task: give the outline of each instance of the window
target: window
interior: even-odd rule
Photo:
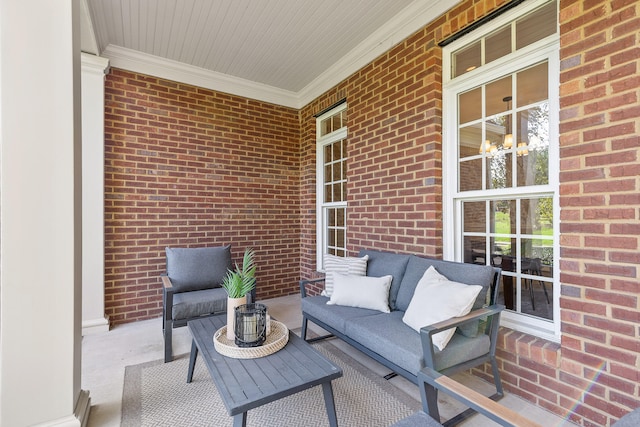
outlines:
[[[329,254],[346,257],[346,226],[347,204],[346,186],[347,182],[346,163],[346,143],[347,131],[346,104],[342,104],[318,117],[316,121],[317,137],[317,149],[316,153],[317,165],[317,259],[318,269],[323,270],[323,254]]]
[[[444,48],[444,132],[443,159],[445,226],[445,257],[459,261],[502,267],[499,302],[507,307],[503,317],[505,326],[554,340],[559,340],[558,225],[558,92],[559,78],[557,22],[557,2],[539,0],[519,6]]]

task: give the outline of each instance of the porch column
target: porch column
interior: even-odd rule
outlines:
[[[109,330],[109,321],[104,308],[104,144],[104,82],[109,64],[108,59],[93,55],[81,53],[82,85],[82,255],[82,335]]]
[[[81,141],[79,15],[79,0],[58,1],[42,0],[24,1],[0,0],[0,408],[0,426],[81,426],[87,419],[90,406],[89,392],[81,390],[81,257],[82,253],[81,228]]]

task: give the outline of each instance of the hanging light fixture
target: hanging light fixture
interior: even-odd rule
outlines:
[[[506,149],[510,149],[513,145],[513,136],[510,124],[511,120],[511,108],[510,103],[512,99],[511,95],[506,97],[502,101],[507,103],[507,113],[505,130],[506,132],[503,142],[503,147]]]
[[[526,142],[521,142],[517,144],[517,156],[527,156],[529,153],[528,147]]]
[[[487,153],[489,153],[491,149],[491,142],[488,140],[486,140],[482,143],[481,144],[479,150],[479,154],[482,154],[483,150]]]

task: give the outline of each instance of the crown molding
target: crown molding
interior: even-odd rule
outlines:
[[[440,1],[436,0],[416,0],[377,30],[319,76],[298,92],[290,91],[189,65],[172,60],[109,44],[100,55],[109,60],[111,66],[223,92],[293,108],[300,109],[417,31],[461,1],[457,0]]]
[[[106,58],[83,52],[81,52],[81,66],[83,71],[89,71],[100,74],[108,74],[109,70],[109,60]]]
[[[413,2],[348,53],[342,58],[302,89],[298,94],[301,108],[309,103],[372,61],[440,16],[462,0],[455,0],[444,1],[434,0],[422,1],[418,0]]]
[[[296,93],[271,86],[247,80],[189,65],[176,61],[109,44],[102,53],[102,56],[109,59],[111,67],[124,69],[188,84],[258,100],[293,108],[299,108],[298,97]]]

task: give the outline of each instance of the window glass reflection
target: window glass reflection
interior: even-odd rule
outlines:
[[[516,49],[520,49],[546,37],[553,34],[557,31],[557,5],[555,1],[546,5],[517,21],[516,22]]]
[[[464,48],[457,52],[453,53],[452,58],[453,59],[452,64],[453,69],[451,74],[456,77],[480,67],[481,63],[481,42],[479,41]]]
[[[468,160],[460,162],[459,167],[459,191],[463,191],[482,190],[482,158],[475,158],[477,159]]]
[[[472,121],[480,119],[482,116],[482,92],[480,87],[459,95],[459,124],[465,124]]]
[[[518,163],[518,177],[517,186],[545,185],[549,183],[549,114],[548,103],[546,102],[539,106],[518,112],[517,119],[516,140],[514,141]]]
[[[485,232],[486,222],[485,201],[480,202],[466,202],[463,204],[464,226],[464,232]]]

